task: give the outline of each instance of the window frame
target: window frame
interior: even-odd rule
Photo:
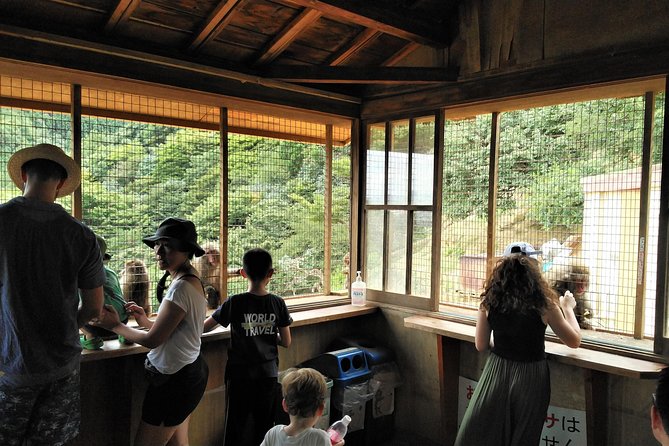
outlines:
[[[359,168],[361,172],[360,191],[360,259],[360,267],[364,272],[367,265],[367,243],[365,235],[368,228],[368,211],[384,211],[383,240],[384,264],[382,268],[382,290],[378,290],[367,288],[367,299],[374,302],[397,305],[427,311],[437,311],[439,304],[437,299],[439,282],[435,272],[435,264],[439,269],[440,241],[441,190],[435,186],[441,183],[443,172],[441,161],[443,149],[443,131],[444,111],[442,109],[413,114],[401,118],[395,117],[379,120],[363,121],[361,126],[363,135]],[[430,118],[434,120],[434,144],[432,205],[411,205],[412,193],[412,159],[415,152],[415,133],[416,121],[421,118]],[[410,293],[412,282],[411,269],[413,248],[412,244],[413,228],[413,216],[415,212],[430,212],[432,216],[432,250],[430,270],[430,291],[427,297],[413,295]],[[407,153],[407,204],[388,204],[388,162],[392,139],[392,122],[409,121],[409,145]],[[405,294],[387,291],[388,215],[390,211],[406,211],[406,263]],[[370,134],[372,126],[384,123],[385,129],[384,151],[385,155],[384,178],[384,204],[366,204],[367,150],[370,144]]]
[[[614,97],[634,96],[645,96],[643,156],[640,212],[637,218],[639,229],[637,244],[639,254],[637,266],[643,275],[641,288],[645,288],[646,261],[646,249],[640,249],[648,238],[649,185],[653,127],[653,112],[656,93],[664,89],[664,114],[662,146],[662,165],[668,167],[662,170],[658,237],[657,278],[655,309],[655,333],[652,352],[639,350],[621,344],[613,346],[588,340],[583,344],[596,349],[608,350],[632,356],[655,357],[659,354],[669,355],[669,305],[669,282],[667,278],[669,270],[669,145],[669,77],[639,80],[631,79],[615,85],[594,85],[566,93],[544,92],[528,98],[503,98],[492,103],[444,108],[435,114],[435,171],[435,184],[433,198],[433,228],[432,289],[428,305],[415,296],[390,293],[386,291],[368,290],[368,298],[373,301],[435,312],[438,317],[469,324],[475,323],[475,311],[459,311],[453,307],[439,302],[440,293],[441,207],[444,154],[444,128],[446,119],[461,118],[479,114],[492,113],[491,143],[489,165],[488,228],[486,275],[490,273],[494,260],[496,202],[500,129],[500,113],[512,110]],[[366,231],[367,218],[366,210],[382,209],[386,212],[393,206],[365,205],[366,164],[364,158],[360,164],[362,213],[360,219],[361,232],[360,250],[364,264],[366,249],[364,235]],[[421,113],[413,111],[404,115],[396,113],[391,116],[363,121],[363,141],[361,152],[365,154],[369,146],[369,127],[374,124],[429,115],[427,111]],[[637,287],[637,302],[645,307],[644,290]],[[635,315],[635,331],[637,336],[643,336],[643,329],[639,335],[639,321],[643,322],[643,316]],[[386,142],[386,155],[390,148]],[[650,90],[648,84],[657,87]],[[663,86],[657,89],[659,81]],[[386,187],[388,178],[386,173],[385,179]]]
[[[219,132],[220,143],[219,152],[221,210],[219,244],[221,268],[220,283],[221,296],[227,295],[228,279],[228,229],[227,222],[229,178],[228,153],[228,134],[233,133],[265,138],[278,138],[323,146],[325,163],[323,169],[326,180],[324,202],[324,242],[323,289],[322,293],[306,294],[286,297],[287,302],[293,307],[300,310],[343,304],[350,301],[350,292],[342,290],[331,291],[331,246],[328,242],[332,236],[333,149],[336,143],[343,144],[344,140],[335,140],[335,130],[341,132],[343,118],[324,119],[320,115],[312,122],[294,119],[289,116],[270,115],[278,120],[291,120],[295,122],[323,126],[324,132],[322,139],[297,134],[291,139],[288,133],[274,133],[253,128],[246,129],[240,126],[230,127],[230,109],[224,106],[218,107],[219,119],[215,122],[201,122],[163,116],[130,112],[121,112],[110,109],[87,107],[82,105],[82,89],[97,90],[96,86],[71,83],[62,83],[70,88],[70,94],[61,102],[52,102],[0,96],[0,107],[31,110],[37,112],[54,112],[70,116],[72,152],[72,157],[80,167],[82,163],[82,118],[105,118],[152,124],[191,128],[198,130],[214,130]],[[349,207],[349,222],[353,221],[354,183],[354,141],[356,141],[358,128],[354,119],[346,119],[350,124]],[[82,190],[79,186],[72,194],[72,215],[81,221],[84,216]],[[179,103],[188,102],[177,96],[166,95],[159,96],[151,95],[144,97]],[[351,254],[353,250],[351,225],[349,223],[349,247]],[[20,76],[4,73],[10,79],[25,79]],[[29,80],[47,84],[38,77]],[[108,89],[104,91],[123,94],[123,92]],[[142,93],[128,93],[142,96]],[[352,266],[349,266],[350,279]],[[211,106],[192,102],[197,105]],[[293,305],[289,302],[294,299]]]

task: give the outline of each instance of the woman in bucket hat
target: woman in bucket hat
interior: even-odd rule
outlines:
[[[120,323],[116,312],[107,306],[104,318],[96,324],[113,331],[129,340],[153,349],[147,354],[145,365],[149,385],[144,399],[141,422],[135,438],[135,445],[188,444],[188,427],[190,415],[200,401],[206,386],[208,375],[208,368],[200,353],[201,338],[206,312],[205,294],[200,280],[190,261],[194,256],[201,256],[205,252],[198,244],[195,226],[191,221],[171,217],[162,222],[154,235],[143,238],[143,242],[154,250],[158,266],[165,274],[158,284],[157,294],[160,305],[155,321],[150,321],[142,308],[131,301],[126,306],[126,310],[134,316],[138,324],[149,331],[134,329]],[[168,289],[164,284],[169,276],[172,280]]]

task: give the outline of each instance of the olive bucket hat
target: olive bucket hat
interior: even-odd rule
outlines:
[[[196,257],[200,257],[205,253],[204,249],[199,246],[197,242],[197,233],[194,225],[191,221],[174,217],[169,217],[160,223],[155,235],[145,237],[141,240],[148,246],[153,248],[157,240],[164,239],[175,241],[178,249],[184,251],[192,251]]]

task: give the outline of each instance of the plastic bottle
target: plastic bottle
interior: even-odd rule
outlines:
[[[357,306],[364,306],[366,302],[366,283],[362,281],[361,275],[361,271],[357,271],[356,279],[351,285],[351,301],[352,305]]]
[[[330,438],[331,444],[333,445],[338,443],[343,440],[347,432],[348,426],[351,421],[350,415],[345,415],[342,419],[334,423],[328,428],[326,432]]]

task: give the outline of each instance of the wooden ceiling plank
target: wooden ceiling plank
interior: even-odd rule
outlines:
[[[325,16],[342,21],[352,23],[421,44],[442,48],[448,46],[452,40],[449,36],[449,31],[445,25],[432,20],[419,18],[408,9],[380,4],[376,1],[358,2],[352,2],[348,0],[285,0],[290,3],[322,12]]]
[[[406,84],[410,83],[417,84],[453,82],[457,80],[457,72],[451,69],[426,67],[374,67],[340,66],[305,66],[283,65],[281,66],[272,66],[263,72],[264,77],[290,82],[344,84]]]
[[[420,47],[421,45],[415,42],[410,42],[382,63],[381,66],[390,67],[394,66],[402,60],[404,59],[410,54]]]
[[[381,35],[382,33],[373,29],[368,28],[359,34],[344,48],[338,52],[326,63],[331,66],[336,66],[342,64],[361,48]]]
[[[119,0],[110,17],[106,24],[104,29],[106,33],[112,33],[118,26],[128,19],[139,5],[142,0]]]
[[[271,62],[279,56],[298,36],[301,32],[319,19],[323,14],[319,11],[307,8],[300,13],[292,22],[267,45],[255,62],[255,66],[263,65]]]
[[[231,21],[235,7],[243,1],[241,0],[222,0],[209,15],[202,27],[190,44],[188,48],[189,51],[194,52],[201,48],[204,45],[218,36],[227,24]]]

